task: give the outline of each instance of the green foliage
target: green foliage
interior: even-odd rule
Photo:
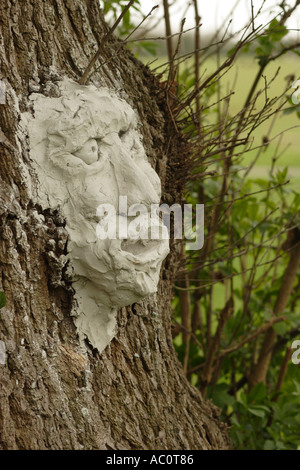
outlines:
[[[278,295],[288,257],[281,253],[280,262],[274,262],[274,255],[283,241],[283,224],[300,226],[299,207],[299,193],[285,185],[287,178],[287,168],[270,171],[268,179],[243,179],[239,173],[235,174],[230,183],[230,193],[234,193],[236,188],[240,187],[239,198],[232,207],[230,218],[223,221],[219,227],[215,239],[215,252],[211,255],[209,269],[201,269],[201,279],[205,285],[211,285],[213,292],[206,290],[201,300],[202,326],[196,333],[197,340],[201,343],[207,334],[207,323],[210,316],[215,331],[221,309],[211,307],[217,303],[215,299],[223,294],[219,286],[233,283],[233,293],[235,308],[234,314],[228,319],[224,329],[220,346],[221,351],[231,347],[257,331],[272,317],[272,308]],[[279,396],[278,402],[274,402],[274,390],[282,359],[282,352],[274,357],[269,374],[268,389],[262,382],[248,393],[245,387],[234,392],[231,377],[236,383],[250,370],[253,354],[253,344],[251,342],[224,358],[218,380],[208,388],[207,397],[222,409],[223,419],[229,421],[231,428],[231,436],[236,449],[296,449],[299,443],[300,411],[300,399],[297,380],[300,384],[300,371],[295,365],[291,364],[285,379],[285,385]],[[286,320],[275,324],[274,329],[285,345],[291,331],[300,331],[300,315],[295,295],[289,302],[290,309],[285,312]],[[214,177],[201,183],[207,198],[214,200],[220,189],[220,178]],[[198,348],[190,348],[189,361],[191,369],[205,363],[205,347],[201,353]],[[242,258],[249,271],[243,284],[240,263]],[[228,245],[238,247],[234,259],[228,259]],[[184,358],[184,344],[175,344],[180,360]],[[201,389],[201,375],[193,374],[192,383]],[[253,275],[250,299],[246,303],[247,289]],[[180,310],[177,304],[177,322],[180,318]],[[190,203],[195,202],[192,195],[187,197]],[[212,283],[212,277],[222,281]],[[270,186],[276,187],[268,192]],[[259,189],[264,192],[255,194]],[[239,254],[244,250],[246,254]]]
[[[198,253],[188,253],[187,271],[194,273],[190,278],[191,325],[194,321],[196,296],[194,292],[199,293],[199,309],[201,317],[196,328],[192,327],[195,340],[191,336],[188,352],[188,375],[192,383],[201,390],[221,408],[223,419],[230,424],[232,440],[236,449],[296,449],[299,444],[300,408],[298,385],[300,372],[296,365],[290,363],[281,391],[275,394],[279,372],[291,333],[300,329],[299,295],[296,290],[291,296],[284,314],[286,319],[276,323],[273,327],[277,334],[279,352],[273,355],[268,372],[267,385],[260,383],[249,392],[247,380],[262,343],[263,335],[257,334],[272,318],[274,305],[279,294],[289,257],[281,248],[290,231],[300,227],[300,198],[298,190],[288,185],[288,168],[277,168],[271,164],[267,178],[244,177],[244,172],[248,169],[244,162],[244,152],[249,150],[250,146],[246,142],[241,151],[237,148],[231,159],[229,174],[227,178],[228,191],[224,196],[224,208],[220,211],[218,224],[213,235],[213,246],[207,258],[202,261]],[[204,156],[195,168],[194,177],[187,185],[186,199],[190,205],[205,201],[206,237],[211,236],[211,213],[217,211],[224,182],[224,152],[216,152],[206,167]],[[219,77],[210,83],[201,94],[202,155],[205,155],[206,139],[208,148],[217,148],[217,143],[211,144],[219,133],[219,123],[224,118],[217,100],[225,94]],[[275,19],[256,40],[255,54],[260,66],[267,65],[270,57],[283,51],[281,42],[288,30]],[[217,329],[222,312],[229,295],[233,298],[234,308],[223,328],[210,382],[206,387],[202,374],[207,355]],[[231,142],[236,131],[241,139],[251,119],[251,113],[237,131],[236,119],[229,106],[227,114],[227,132],[222,135],[222,142]],[[192,66],[180,70],[179,81],[180,96],[193,90],[195,82]],[[176,337],[175,348],[182,363],[186,362],[186,345]],[[180,301],[172,303],[177,323],[181,318]],[[198,130],[192,119],[186,129],[197,139]],[[201,179],[201,171],[213,169],[217,176]],[[299,113],[299,107],[295,106],[288,97],[292,112]],[[250,42],[241,49],[246,53],[251,50]],[[236,46],[227,53],[230,58],[234,53]],[[263,102],[261,109],[266,109],[269,102]],[[260,118],[254,117],[256,127]],[[179,299],[180,292],[175,292]]]
[[[290,450],[297,449],[299,444],[300,397],[300,370],[291,365],[286,378],[286,383],[289,385],[284,387],[279,396],[273,396],[269,392],[264,384],[260,383],[249,393],[241,393],[237,400],[232,404],[231,429],[231,436],[235,447],[240,449],[255,450],[259,449],[268,450]],[[227,404],[223,402],[223,408]]]
[[[141,5],[139,0],[136,0],[128,11],[124,15],[120,24],[117,29],[117,34],[120,38],[125,39],[130,35],[136,26],[136,21],[137,17],[141,21],[143,17],[141,10]],[[106,20],[110,23],[114,23],[128,4],[128,0],[103,0],[103,10]],[[131,43],[128,43],[127,46],[134,54],[138,56],[145,53],[155,57],[157,50],[157,45],[155,42],[142,40]],[[135,22],[133,16],[136,15]]]
[[[129,0],[103,0],[103,11],[105,16],[109,15],[109,19],[115,22],[127,5]],[[118,35],[121,37],[126,36],[133,30],[135,26],[132,20],[132,11],[140,12],[140,1],[136,0],[132,7],[127,11],[123,17],[121,25],[118,30]]]
[[[260,66],[266,65],[270,58],[273,53],[278,52],[283,49],[283,45],[280,41],[288,34],[288,30],[286,26],[282,24],[275,18],[269,23],[269,25],[265,30],[263,34],[258,34],[255,42],[254,43],[254,49],[255,55],[258,60]],[[249,42],[242,47],[242,52],[245,53],[252,52],[252,44]],[[228,57],[232,56],[236,49],[236,44],[228,51]],[[299,51],[294,50],[295,54]]]
[[[291,97],[287,97],[287,102],[290,106],[286,108],[285,109],[283,112],[284,115],[295,114],[300,120],[300,105],[294,105],[292,101]],[[300,91],[299,92],[300,94]]]
[[[280,24],[278,20],[275,17],[271,22],[269,26],[266,30],[264,35],[257,39],[258,45],[255,50],[256,55],[259,61],[259,64],[262,65],[267,63],[269,58],[272,53],[277,47],[277,43],[287,35],[288,33],[286,26]]]

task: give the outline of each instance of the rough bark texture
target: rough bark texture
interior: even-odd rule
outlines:
[[[106,29],[97,0],[2,0],[0,4],[0,43],[1,77],[7,84],[7,105],[0,105],[0,289],[7,294],[7,306],[1,311],[0,340],[5,342],[7,353],[6,366],[0,365],[0,449],[226,449],[229,444],[226,427],[219,421],[218,412],[210,403],[202,401],[199,392],[187,383],[172,347],[170,302],[178,255],[174,247],[163,267],[157,300],[151,299],[119,311],[117,336],[101,355],[91,350],[84,355],[80,353],[77,336],[70,313],[72,308],[72,287],[66,278],[60,256],[68,250],[63,218],[34,206],[29,196],[28,181],[35,181],[28,152],[28,137],[19,131],[19,113],[30,109],[28,97],[33,90],[52,96],[55,92],[55,82],[65,75],[77,81],[96,49]],[[150,160],[162,179],[165,203],[179,202],[183,181],[184,144],[168,120],[159,84],[149,72],[113,39],[107,45],[104,60],[108,62],[92,77],[93,83],[110,86],[120,91],[130,104],[137,109],[143,124],[144,143]],[[49,254],[48,238],[58,240],[55,257]]]

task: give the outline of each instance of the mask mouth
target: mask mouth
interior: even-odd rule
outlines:
[[[120,212],[117,216],[113,214],[110,216],[105,215],[103,220],[98,223],[101,225],[101,233],[99,227],[97,227],[97,233],[98,239],[106,240],[108,244],[110,253],[113,258],[119,253],[128,261],[137,266],[153,265],[157,266],[161,261],[169,252],[169,234],[167,228],[159,217],[152,217],[149,212],[137,217],[128,217]]]
[[[147,252],[157,249],[157,245],[160,244],[160,240],[132,240],[129,239],[122,241],[121,246],[122,251],[130,253],[130,254],[138,256],[144,254],[146,250]]]
[[[169,243],[167,239],[155,240],[132,240],[128,239],[121,242],[121,250],[124,254],[127,259],[132,262],[136,265],[155,264],[155,265],[159,263],[166,257],[169,252]]]
[[[128,233],[128,238],[121,240],[120,248],[128,260],[132,262],[136,265],[157,265],[166,257],[169,252],[169,237],[167,228],[159,218],[151,219],[146,216],[145,220],[148,219],[146,225],[141,230],[139,234],[132,232],[129,228]]]

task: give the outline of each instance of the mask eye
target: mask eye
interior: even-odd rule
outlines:
[[[122,138],[126,133],[128,131],[122,130],[121,129],[118,133],[119,138],[122,139]]]
[[[98,147],[98,143],[96,139],[89,139],[78,151],[74,152],[74,155],[82,160],[87,164],[89,165],[97,161],[99,156],[98,151],[99,151]]]

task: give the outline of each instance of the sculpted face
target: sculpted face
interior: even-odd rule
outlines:
[[[27,118],[30,137],[31,155],[39,178],[38,199],[44,208],[60,209],[66,217],[66,227],[69,234],[69,257],[73,270],[74,287],[78,304],[78,315],[75,321],[81,339],[88,338],[89,342],[101,351],[115,335],[115,319],[116,309],[136,302],[148,295],[156,292],[161,264],[169,250],[167,239],[151,239],[151,224],[160,227],[165,236],[166,229],[158,219],[151,219],[148,214],[144,214],[145,227],[149,237],[132,237],[120,238],[118,230],[115,238],[100,239],[97,227],[110,219],[106,212],[97,210],[100,205],[108,204],[114,208],[116,215],[117,227],[127,227],[134,217],[125,218],[124,207],[120,207],[120,196],[127,196],[127,207],[142,204],[149,212],[151,204],[160,204],[161,189],[159,177],[149,164],[142,144],[135,113],[129,105],[107,89],[97,89],[92,86],[80,86],[68,80],[61,83],[61,96],[57,98],[47,98],[39,94],[32,94],[35,116]]]

